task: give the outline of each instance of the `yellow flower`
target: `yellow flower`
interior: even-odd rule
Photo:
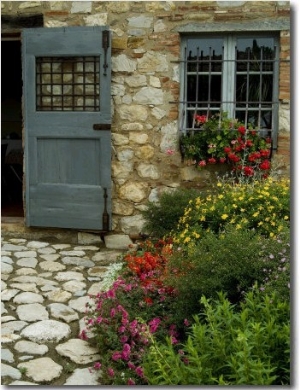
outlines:
[[[238,206],[235,204],[232,205],[233,208],[237,208]]]
[[[253,215],[254,218],[258,216],[259,214],[259,212],[255,212]]]
[[[200,239],[200,235],[196,232],[194,230],[193,235],[196,236],[194,237],[198,239],[199,237]]]
[[[224,214],[220,217],[224,220],[228,218],[228,214]]]
[[[223,199],[224,197],[224,195],[220,194],[219,196],[218,194],[218,199]]]
[[[217,184],[218,187],[222,187],[222,185],[219,181]]]
[[[183,242],[186,243],[187,243],[192,239],[190,237],[186,237]]]
[[[270,237],[274,237],[274,233],[272,231],[270,234]]]
[[[284,220],[288,220],[290,218],[288,216],[284,216]]]
[[[200,217],[200,221],[205,221],[206,219],[207,218],[203,215]]]
[[[237,231],[238,230],[242,228],[240,224],[237,224],[236,227]]]

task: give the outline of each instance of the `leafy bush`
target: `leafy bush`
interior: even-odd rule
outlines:
[[[262,290],[270,292],[278,290],[284,299],[289,299],[290,258],[289,231],[287,227],[279,234],[276,240],[260,236],[253,230],[237,230],[230,224],[225,227],[223,232],[218,235],[212,232],[204,232],[201,239],[192,246],[175,251],[168,261],[167,268],[166,283],[174,288],[177,293],[177,297],[174,305],[179,325],[184,318],[188,318],[200,310],[199,303],[200,296],[204,295],[208,298],[215,298],[218,291],[226,292],[229,300],[234,303],[239,302],[247,291],[257,282]]]
[[[204,307],[204,320],[198,316],[194,316],[195,322],[191,327],[187,341],[180,346],[174,347],[169,340],[164,344],[156,342],[155,337],[143,364],[145,375],[150,385],[289,385],[290,361],[290,335],[289,302],[281,301],[276,293],[269,296],[262,295],[257,289],[248,293],[239,311],[226,299],[224,294],[220,293],[217,300],[211,301],[202,296],[201,301]]]
[[[203,230],[212,231],[216,233],[228,223],[235,227],[236,230],[243,229],[255,229],[256,232],[270,237],[276,236],[283,228],[283,221],[289,221],[290,217],[289,212],[290,194],[289,181],[284,179],[276,181],[270,177],[264,181],[258,181],[251,184],[238,184],[234,186],[218,182],[217,187],[218,191],[204,196],[200,196],[190,201],[188,206],[185,210],[184,214],[180,219],[175,240],[178,244],[193,244],[203,235]]]
[[[145,225],[146,231],[155,237],[160,238],[167,236],[170,236],[170,232],[177,227],[180,218],[183,214],[186,207],[191,199],[195,199],[199,195],[199,191],[192,189],[176,189],[171,192],[164,192],[160,195],[159,202],[148,202],[146,210],[142,211],[142,213],[146,222]]]

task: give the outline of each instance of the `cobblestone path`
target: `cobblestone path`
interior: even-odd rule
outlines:
[[[87,342],[78,338],[78,334],[84,327],[85,303],[90,301],[89,297],[104,289],[110,274],[119,266],[121,250],[111,250],[99,245],[79,245],[28,240],[3,236],[1,246],[1,379],[2,385],[49,385],[53,386],[70,385],[100,385],[99,374],[93,373],[89,370],[100,357],[99,352]]]

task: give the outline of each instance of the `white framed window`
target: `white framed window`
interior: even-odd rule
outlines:
[[[278,104],[279,52],[278,47],[279,37],[275,32],[265,33],[247,33],[221,32],[214,34],[206,33],[186,35],[182,35],[181,58],[180,127],[181,132],[186,133],[196,130],[195,125],[195,115],[204,115],[208,117],[220,112],[226,112],[229,118],[236,118],[246,126],[250,125],[260,130],[262,135],[272,137],[273,149],[277,143],[278,121]]]

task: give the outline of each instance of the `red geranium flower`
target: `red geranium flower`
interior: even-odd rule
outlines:
[[[217,160],[214,158],[212,157],[208,159],[208,163],[212,164],[216,164]]]
[[[244,172],[245,176],[253,176],[254,174],[254,170],[253,168],[249,166],[245,166],[244,168]]]
[[[271,165],[269,160],[265,160],[259,165],[260,169],[265,170],[269,170],[271,166]]]
[[[243,126],[239,126],[238,128],[238,132],[242,134],[243,136],[245,134],[246,130],[247,129]]]

